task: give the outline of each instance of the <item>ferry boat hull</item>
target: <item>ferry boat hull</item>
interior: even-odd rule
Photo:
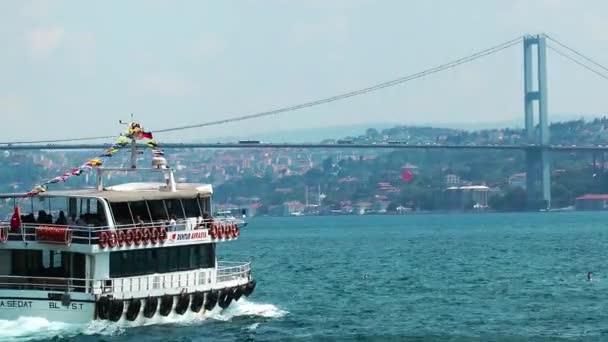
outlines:
[[[5,290],[0,290],[0,320],[15,320],[21,317],[36,317],[43,318],[51,322],[67,322],[77,324],[85,324],[95,319],[95,302],[94,297],[83,294],[77,298],[71,298],[69,300],[55,300],[49,299],[49,293],[41,291]],[[57,298],[63,294],[51,293]]]

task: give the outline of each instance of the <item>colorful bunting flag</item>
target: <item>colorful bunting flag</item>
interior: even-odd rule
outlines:
[[[157,142],[153,140],[153,136],[151,132],[144,131],[142,126],[138,123],[131,123],[125,133],[121,134],[113,144],[97,157],[90,160],[84,164],[77,168],[73,168],[68,172],[64,173],[60,176],[55,177],[47,181],[40,185],[35,186],[30,192],[26,193],[27,197],[35,196],[46,191],[46,185],[67,181],[67,179],[73,176],[78,176],[93,169],[93,167],[100,167],[105,161],[105,159],[111,157],[125,147],[128,146],[131,141],[147,139],[146,145],[152,149],[153,156],[164,156],[164,151],[158,147]]]

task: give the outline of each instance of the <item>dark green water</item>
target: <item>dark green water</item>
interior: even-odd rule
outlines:
[[[188,319],[156,326],[123,328],[107,324],[82,327],[67,326],[48,332],[48,324],[40,321],[38,330],[32,328],[25,334],[9,334],[18,325],[5,321],[6,337],[70,337],[80,340],[162,341],[167,340],[185,341],[360,340],[465,341],[608,340],[608,262],[608,213],[534,213],[530,214],[502,214],[269,218],[254,218],[237,242],[219,245],[218,253],[226,260],[252,260],[258,287],[248,301],[238,303],[224,312],[215,312],[210,319]],[[591,283],[586,278],[587,271],[595,272]]]

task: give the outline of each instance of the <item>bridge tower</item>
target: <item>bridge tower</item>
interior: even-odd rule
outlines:
[[[551,208],[551,174],[549,152],[544,147],[549,144],[549,134],[547,90],[546,51],[546,39],[544,35],[536,35],[534,36],[525,36],[523,40],[524,56],[524,94],[525,116],[525,128],[527,140],[530,146],[526,151],[526,165],[527,179],[526,183],[529,208]],[[538,120],[538,126],[535,125],[534,115],[535,111],[535,104],[537,104]]]

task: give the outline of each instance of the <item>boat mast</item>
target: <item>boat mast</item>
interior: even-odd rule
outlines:
[[[136,141],[133,137],[133,139],[131,139],[131,168],[134,169],[136,168],[137,150]]]

